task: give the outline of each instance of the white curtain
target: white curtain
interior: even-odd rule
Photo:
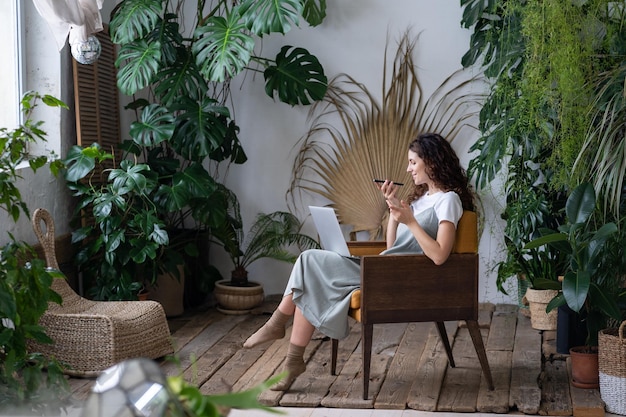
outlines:
[[[33,0],[35,6],[40,15],[47,21],[54,35],[59,51],[64,47],[68,33],[70,46],[76,42],[85,42],[90,35],[103,29],[100,12],[103,0]]]

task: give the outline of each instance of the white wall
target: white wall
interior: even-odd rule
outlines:
[[[389,36],[390,42],[390,55],[395,54],[396,39],[407,29],[412,28],[412,33],[420,34],[416,49],[420,80],[426,97],[449,75],[460,67],[460,59],[469,46],[470,31],[462,29],[460,23],[462,12],[458,0],[342,0],[328,2],[327,18],[321,27],[295,29],[284,36],[277,35],[263,41],[263,56],[273,56],[285,44],[303,46],[319,58],[329,79],[340,73],[346,73],[365,84],[369,90],[376,93],[381,91],[384,49]],[[225,184],[237,193],[240,200],[244,222],[249,225],[258,212],[268,212],[286,209],[285,194],[289,185],[292,164],[296,153],[294,146],[310,127],[307,122],[308,107],[293,107],[273,101],[264,93],[262,76],[257,75],[255,80],[248,73],[245,79],[237,79],[232,84],[236,119],[241,130],[239,135],[249,159],[245,164],[231,167]],[[486,236],[480,241],[482,257],[480,291],[481,301],[503,302],[508,299],[496,291],[494,274],[491,270],[495,260],[500,256],[499,243]],[[283,292],[291,266],[272,260],[260,260],[250,267],[250,279],[262,282],[268,294]],[[486,195],[481,197],[488,222],[485,226],[488,230],[501,230],[501,222],[494,221],[493,197]],[[477,137],[468,137],[464,143],[454,143],[455,149],[466,168],[470,158],[468,149]],[[229,262],[223,258],[218,260],[219,247],[210,254],[225,276],[229,276]],[[314,236],[313,226],[307,221],[307,231]]]

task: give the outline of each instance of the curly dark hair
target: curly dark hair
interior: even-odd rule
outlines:
[[[459,159],[449,143],[441,135],[434,133],[425,133],[420,135],[410,143],[409,149],[417,154],[424,162],[426,166],[426,172],[431,180],[433,180],[437,186],[446,191],[454,191],[459,195],[464,210],[475,210],[474,196],[465,170],[461,167]],[[410,203],[424,195],[428,190],[427,186],[423,184],[414,186],[414,189],[409,198]]]

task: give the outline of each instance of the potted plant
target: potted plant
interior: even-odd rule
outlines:
[[[61,408],[63,400],[70,392],[62,371],[62,364],[53,359],[47,359],[29,349],[29,342],[53,343],[39,324],[39,319],[48,307],[49,302],[61,303],[61,297],[51,289],[52,279],[63,279],[60,272],[47,270],[44,260],[37,259],[34,249],[26,243],[17,241],[9,232],[9,242],[0,246],[0,413],[8,407],[13,411],[15,407],[40,411],[50,411],[53,404]],[[27,161],[33,172],[49,162],[53,173],[60,167],[57,161],[50,162],[46,156],[31,158],[28,152],[29,144],[38,140],[45,141],[46,134],[42,129],[42,123],[31,120],[32,112],[40,102],[50,106],[68,108],[65,104],[53,97],[28,91],[21,100],[21,108],[24,114],[24,122],[15,129],[0,128],[0,213],[5,214],[16,223],[23,214],[29,217],[30,213],[18,186],[20,178],[19,166]],[[45,367],[47,372],[41,372]]]
[[[79,220],[84,210],[90,210],[94,223],[84,225],[73,232],[72,241],[81,245],[76,260],[78,268],[84,275],[91,296],[97,300],[134,300],[145,282],[153,281],[149,276],[156,277],[159,261],[168,257],[169,238],[163,221],[158,215],[152,198],[156,185],[147,165],[123,158],[118,168],[106,169],[102,162],[114,157],[95,144],[87,148],[72,147],[63,161],[65,165],[64,175],[68,186],[78,200],[75,215]],[[91,181],[96,177],[104,177],[105,181]]]
[[[263,287],[257,282],[248,280],[248,267],[254,262],[262,258],[267,258],[294,263],[300,251],[312,248],[320,248],[319,242],[301,232],[302,224],[297,217],[288,212],[278,211],[267,214],[259,213],[245,237],[238,204],[235,200],[231,213],[233,217],[229,222],[225,222],[222,228],[214,230],[214,237],[223,247],[233,263],[233,268],[230,279],[217,281],[214,293],[222,311],[227,313],[233,311],[237,313],[248,311],[252,308],[258,306],[264,299]],[[297,246],[298,254],[289,249],[293,246]]]
[[[326,77],[317,59],[302,48],[284,47],[274,60],[254,55],[254,49],[261,37],[274,32],[286,33],[302,16],[312,25],[320,24],[325,15],[324,2],[293,0],[232,2],[221,0],[207,6],[206,2],[123,0],[113,10],[109,27],[113,42],[119,45],[117,83],[120,91],[135,100],[126,107],[134,113],[136,121],[130,125],[130,137],[119,149],[102,151],[94,147],[73,149],[65,160],[68,165],[67,178],[70,185],[81,199],[80,210],[92,207],[96,227],[87,224],[75,233],[75,241],[85,243],[79,262],[85,266],[95,266],[96,295],[103,298],[130,296],[142,285],[130,279],[138,276],[137,270],[148,276],[147,282],[154,284],[159,272],[167,272],[177,277],[184,258],[197,258],[199,239],[208,241],[212,230],[228,219],[228,191],[218,176],[220,163],[244,163],[247,157],[237,135],[239,130],[230,109],[229,80],[252,64],[264,67],[267,94],[289,104],[308,104],[323,97],[326,90]],[[202,282],[202,290],[210,289],[215,276],[213,268],[197,268],[192,276]],[[100,183],[87,181],[104,175]],[[115,164],[102,165],[111,158]]]
[[[551,230],[542,230],[542,236],[528,243],[525,248],[538,248],[546,244],[555,248],[567,256],[568,264],[564,274],[561,291],[548,305],[548,311],[566,304],[585,321],[587,329],[587,338],[584,346],[571,348],[573,385],[587,388],[598,384],[597,356],[598,331],[606,327],[608,319],[621,320],[621,313],[617,301],[619,285],[621,278],[606,250],[608,243],[618,232],[617,226],[612,221],[595,228],[592,215],[596,209],[596,199],[594,187],[589,183],[582,183],[572,191],[566,202],[566,223],[560,226],[557,231]],[[578,373],[577,366],[579,353],[590,353],[596,366],[591,372],[591,380]]]

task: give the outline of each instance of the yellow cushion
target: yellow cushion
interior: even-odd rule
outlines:
[[[477,215],[474,211],[465,210],[457,225],[455,244],[452,251],[454,253],[476,253],[478,249],[477,222]]]
[[[350,303],[350,308],[353,309],[360,308],[361,302],[361,294],[360,296],[361,291],[359,288],[352,293]]]

